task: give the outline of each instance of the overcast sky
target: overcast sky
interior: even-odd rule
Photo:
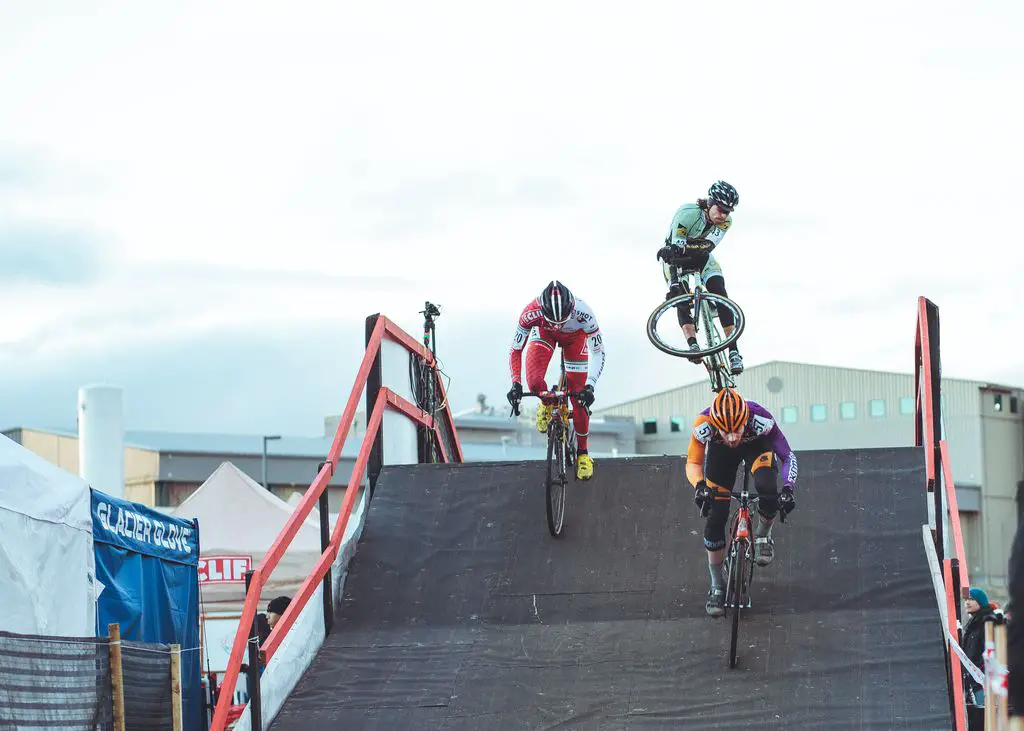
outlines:
[[[0,5],[0,428],[29,424],[74,426],[77,387],[98,380],[124,386],[127,428],[320,434],[323,416],[343,409],[362,350],[365,315],[382,311],[417,336],[424,299],[442,304],[437,341],[456,410],[470,408],[480,391],[499,404],[508,388],[507,353],[520,309],[556,276],[592,305],[604,331],[608,362],[597,389],[598,407],[697,380],[701,371],[648,345],[645,318],[665,293],[656,252],[676,208],[722,177],[737,186],[742,201],[717,256],[749,323],[740,345],[748,366],[777,359],[910,372],[916,298],[924,294],[941,305],[944,375],[1024,385],[1021,234],[1013,219],[1024,189],[1019,91],[1024,81],[1024,5],[1018,2],[644,2],[608,4],[573,2],[103,2],[22,0]]]

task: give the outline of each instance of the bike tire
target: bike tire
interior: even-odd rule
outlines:
[[[565,450],[562,438],[564,434],[559,415],[556,411],[548,429],[547,471],[546,484],[546,512],[549,531],[552,536],[557,538],[562,535],[564,523],[565,501]]]
[[[746,552],[745,546],[734,544],[734,548],[730,563],[729,590],[725,605],[733,609],[731,632],[729,663],[730,668],[735,668],[737,661],[737,648],[740,616],[743,599],[743,575],[745,570]]]
[[[715,303],[718,308],[724,307],[732,312],[734,317],[734,330],[720,342],[708,348],[695,351],[679,349],[667,344],[658,336],[657,329],[658,322],[662,316],[680,304],[690,303],[694,298],[694,294],[690,293],[679,295],[664,301],[651,311],[646,326],[646,332],[649,340],[656,348],[669,355],[688,358],[709,356],[724,350],[737,341],[742,334],[745,327],[745,315],[741,307],[734,301],[726,297],[707,292],[702,292],[700,297],[702,301]]]

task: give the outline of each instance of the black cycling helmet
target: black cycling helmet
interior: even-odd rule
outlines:
[[[568,288],[557,280],[552,280],[544,289],[540,297],[540,302],[542,314],[546,320],[554,324],[561,324],[567,321],[572,316],[575,305],[575,298]]]
[[[730,211],[736,208],[738,204],[738,193],[734,187],[727,182],[719,180],[712,185],[708,192],[708,200],[712,203],[717,204],[721,207]]]

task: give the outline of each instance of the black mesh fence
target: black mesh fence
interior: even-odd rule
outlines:
[[[0,631],[0,731],[28,729],[60,729],[66,731],[114,731],[110,655],[110,640],[104,637],[88,638],[55,637],[18,634]],[[166,731],[172,728],[171,681],[171,650],[170,645],[121,641],[122,680],[124,692],[125,728],[134,731]]]
[[[107,638],[66,638],[16,634],[0,631],[0,729],[51,729],[113,731],[108,642]]]
[[[122,667],[125,709],[125,728],[132,731],[164,731],[172,728],[171,702],[171,650],[170,645],[122,641]]]

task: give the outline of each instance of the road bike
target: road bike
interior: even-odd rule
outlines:
[[[750,591],[754,577],[754,544],[752,533],[754,525],[751,516],[751,508],[759,499],[758,494],[751,495],[749,491],[750,472],[746,460],[742,460],[740,467],[743,471],[743,483],[740,492],[731,492],[730,497],[739,504],[729,521],[727,534],[729,539],[725,562],[727,581],[724,605],[726,617],[732,611],[732,620],[729,659],[729,668],[735,668],[737,660],[737,646],[741,609],[752,609]],[[785,523],[785,514],[781,509],[778,515],[781,521]]]
[[[547,428],[547,449],[545,482],[547,523],[550,534],[557,538],[563,534],[566,503],[566,488],[569,472],[578,480],[575,469],[577,453],[576,435],[573,423],[573,409],[569,398],[579,398],[583,392],[566,390],[567,383],[563,355],[561,375],[556,389],[539,392],[523,392],[522,397],[536,397],[544,403],[553,404],[552,417]],[[519,415],[518,403],[512,406],[512,414]]]
[[[670,265],[670,286],[680,285],[683,293],[670,298],[661,303],[650,313],[646,328],[648,338],[655,347],[670,355],[691,359],[700,358],[706,369],[711,383],[712,390],[716,392],[725,387],[735,387],[735,381],[725,350],[739,339],[745,327],[745,316],[741,307],[732,299],[709,292],[704,285],[700,272]],[[681,307],[690,308],[699,350],[692,351],[685,347],[676,347],[666,342],[659,334],[657,329],[660,318],[669,311]],[[719,321],[720,308],[728,309],[733,314],[734,324],[732,332],[726,335]]]

